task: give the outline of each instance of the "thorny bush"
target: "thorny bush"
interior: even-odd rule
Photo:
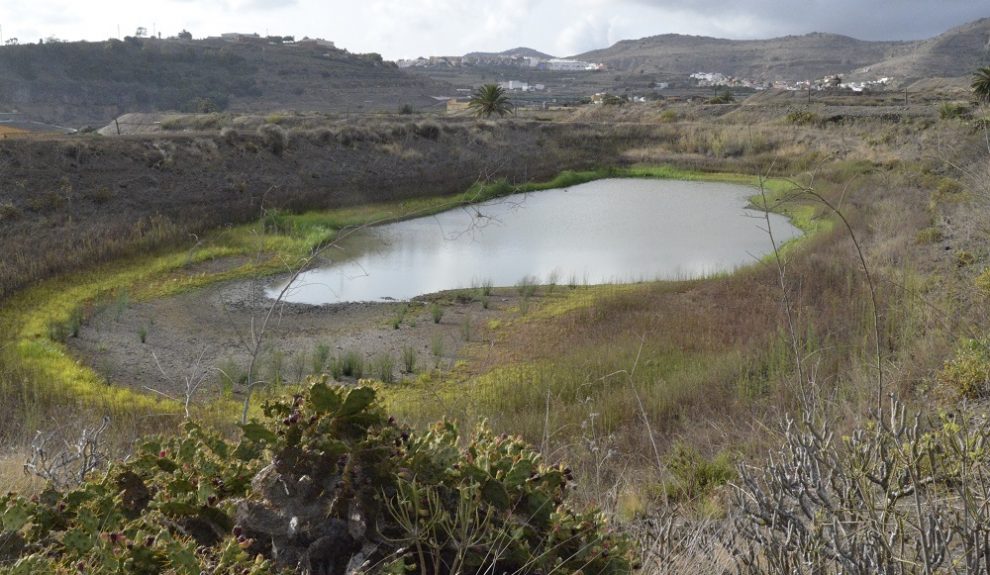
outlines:
[[[399,425],[384,413],[372,387],[336,387],[315,379],[303,394],[265,404],[265,419],[244,424],[237,444],[190,422],[179,437],[145,439],[132,458],[68,491],[52,487],[31,498],[11,493],[0,498],[0,573],[7,575],[43,573],[218,573],[258,574],[279,572],[338,573],[350,560],[352,570],[366,572],[469,573],[626,573],[631,570],[632,550],[627,538],[612,533],[599,512],[577,512],[565,503],[572,484],[569,469],[543,464],[535,451],[517,438],[498,436],[483,427],[465,442],[454,425],[444,421],[422,435]],[[344,525],[355,538],[345,555],[317,565],[315,553],[321,542],[304,538],[320,528],[300,525],[301,511],[266,507],[279,501],[265,485],[281,487],[286,505],[305,502],[319,521]],[[260,508],[280,533],[294,534],[283,542],[277,534],[261,540],[265,526],[244,521]],[[303,551],[293,556],[293,544]]]
[[[736,503],[739,509],[737,558],[744,574],[827,574],[986,573],[990,565],[990,421],[984,413],[970,414],[967,409],[934,417],[910,415],[904,405],[893,399],[884,414],[848,436],[836,436],[836,422],[818,409],[806,409],[800,421],[788,420],[783,447],[772,454],[761,469],[743,467]]]

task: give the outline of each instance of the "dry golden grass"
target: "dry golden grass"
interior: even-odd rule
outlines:
[[[28,458],[27,453],[18,451],[0,454],[0,493],[12,491],[24,494],[33,494],[41,491],[44,486],[44,481],[37,477],[26,474],[24,470],[24,464]]]
[[[764,262],[734,275],[702,281],[656,283],[627,287],[541,289],[528,314],[483,333],[485,342],[465,365],[443,376],[426,376],[416,384],[388,391],[391,409],[405,419],[420,425],[448,415],[469,424],[486,419],[499,431],[522,434],[552,459],[569,461],[579,474],[584,499],[636,515],[661,497],[670,447],[680,440],[708,458],[727,451],[735,458],[759,458],[774,438],[770,431],[783,413],[794,409],[797,392],[792,344],[776,265]],[[844,125],[790,126],[777,116],[761,128],[733,119],[705,120],[699,111],[682,113],[674,123],[623,112],[618,122],[650,121],[650,130],[629,126],[621,156],[626,161],[675,164],[702,169],[762,173],[770,169],[811,186],[841,208],[853,227],[878,286],[886,389],[920,397],[929,391],[933,375],[963,334],[986,329],[986,312],[974,313],[975,290],[963,293],[988,257],[977,247],[984,236],[974,233],[953,242],[977,254],[972,274],[948,260],[942,245],[917,245],[917,232],[939,222],[930,204],[934,187],[952,172],[934,154],[935,142],[955,141],[955,148],[937,152],[946,156],[976,141],[964,128],[941,124],[894,125],[869,119]],[[800,354],[808,370],[852,421],[876,403],[871,300],[853,242],[843,230],[820,234],[788,254],[785,279]],[[615,146],[621,126],[604,125],[608,136],[595,141],[584,124],[571,142],[565,136],[547,144],[558,152],[574,146]],[[37,423],[59,406],[24,403],[26,411],[7,411],[0,416],[33,418]],[[122,434],[161,430],[169,426],[125,423]],[[574,122],[611,121],[608,111],[571,116]],[[394,156],[408,153],[402,146],[384,144],[384,153]]]

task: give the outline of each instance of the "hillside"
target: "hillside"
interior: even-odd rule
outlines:
[[[886,77],[901,85],[928,78],[957,78],[967,76],[976,68],[990,63],[990,17],[957,27],[931,39],[913,42],[870,42],[839,35],[818,33],[764,40],[734,40],[670,34],[619,42],[608,48],[573,56],[581,60],[605,63],[611,70],[636,73],[663,73],[673,75],[685,75],[697,72],[717,72],[730,76],[758,81],[818,79],[830,74],[840,74],[854,80],[869,80]]]
[[[376,54],[352,54],[315,40],[275,45],[261,39],[235,41],[213,40],[165,40],[129,38],[125,41],[55,43],[1,47],[0,52],[0,111],[18,111],[23,118],[69,125],[102,125],[125,112],[303,109],[328,112],[392,111],[405,104],[424,109],[437,103],[430,96],[444,94],[446,88],[429,79],[406,74]]]
[[[833,34],[814,33],[801,36],[790,36],[766,40],[730,40],[706,37],[669,34],[619,42],[607,49],[591,51],[573,57],[580,60],[605,63],[610,70],[639,73],[660,73],[686,75],[697,72],[719,72],[726,75],[762,81],[814,79],[863,67],[910,50],[913,44],[905,42],[870,42]]]
[[[916,43],[910,51],[883,60],[853,73],[852,77],[868,77],[887,76],[910,81],[934,77],[947,78],[967,76],[978,67],[990,65],[990,18],[985,18],[974,22],[954,28],[934,38]]]
[[[472,52],[464,55],[464,58],[479,58],[502,57],[534,58],[545,59],[551,59],[556,57],[527,47],[518,47],[516,48],[496,53],[486,52]]]

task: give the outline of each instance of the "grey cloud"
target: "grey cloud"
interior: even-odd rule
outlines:
[[[843,34],[866,40],[920,39],[935,36],[952,27],[990,15],[990,4],[984,1],[964,0],[737,0],[730,2],[722,0],[629,0],[635,4],[665,11],[687,12],[717,21],[722,18],[735,17],[746,17],[753,20],[756,30],[740,30],[738,35],[747,37],[773,35],[799,34],[815,31]]]
[[[270,10],[288,8],[294,7],[299,4],[299,0],[169,0],[170,2],[180,4],[193,4],[200,8],[205,8],[209,7],[227,10]]]

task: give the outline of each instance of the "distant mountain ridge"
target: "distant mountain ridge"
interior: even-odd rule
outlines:
[[[931,39],[919,41],[866,41],[836,34],[816,33],[763,40],[736,40],[669,34],[619,42],[608,48],[578,54],[572,58],[606,64],[610,70],[637,73],[691,74],[697,72],[718,72],[726,75],[764,81],[815,79],[831,74],[850,75],[864,79],[888,76],[902,83],[933,77],[956,77],[969,75],[976,67],[990,65],[990,17],[951,29]]]
[[[627,72],[660,73],[686,75],[698,72],[717,72],[730,76],[766,81],[811,79],[830,74],[842,73],[867,66],[896,55],[911,48],[911,42],[870,42],[834,34],[813,33],[801,36],[789,36],[765,40],[735,40],[671,34],[618,42],[610,48],[583,53],[573,57],[581,60],[605,63],[610,70]]]
[[[985,18],[952,29],[936,37],[914,43],[911,51],[896,55],[873,64],[866,69],[855,70],[852,75],[858,77],[873,76],[886,76],[902,78],[906,81],[918,80],[934,77],[952,77],[967,76],[979,67],[990,65],[990,18]]]
[[[544,60],[553,59],[557,57],[526,47],[519,47],[499,52],[472,52],[464,55],[464,58],[480,58],[503,57],[536,58]]]

